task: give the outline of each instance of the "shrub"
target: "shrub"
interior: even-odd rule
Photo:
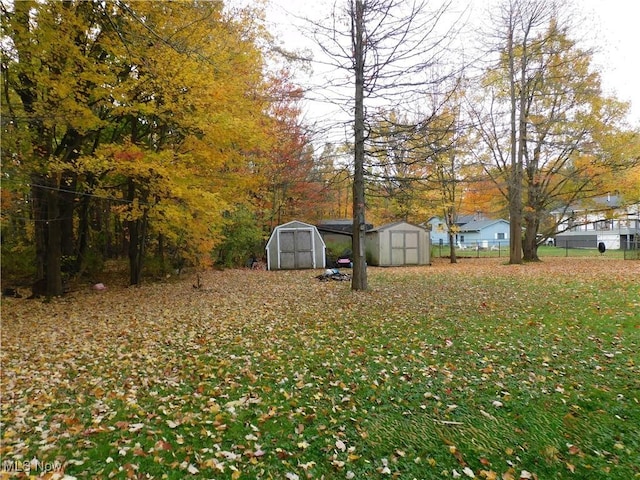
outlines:
[[[264,238],[262,230],[256,224],[255,219],[252,212],[243,207],[229,214],[226,224],[222,232],[224,236],[224,240],[219,246],[217,250],[216,261],[217,264],[224,267],[241,267],[246,265],[248,259],[252,257],[261,257],[264,243]]]

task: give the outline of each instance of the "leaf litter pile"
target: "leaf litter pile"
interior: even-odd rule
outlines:
[[[369,269],[369,292],[352,292],[349,282],[319,282],[314,271],[273,272],[250,270],[209,271],[201,274],[202,289],[193,289],[191,279],[132,288],[113,286],[104,291],[79,291],[48,303],[38,300],[4,299],[2,309],[2,474],[51,478],[273,478],[293,480],[308,478],[445,478],[514,479],[577,478],[628,479],[640,476],[640,265],[636,262],[594,259],[555,259],[539,264],[508,266],[496,259],[410,268]]]

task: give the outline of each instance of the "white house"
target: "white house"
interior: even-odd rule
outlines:
[[[555,243],[557,247],[580,248],[597,248],[601,242],[608,249],[629,249],[636,248],[640,239],[640,203],[623,205],[619,196],[609,195],[594,198],[575,205],[550,212],[554,215],[557,225],[557,233],[555,237]]]
[[[427,222],[427,228],[429,229],[431,242],[434,245],[447,245],[449,241],[447,227],[445,220],[440,217],[435,216],[430,218]]]

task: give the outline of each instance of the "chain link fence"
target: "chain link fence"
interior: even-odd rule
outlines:
[[[554,243],[549,242],[538,247],[538,254],[539,258],[550,257],[603,257],[617,259],[640,260],[640,239],[635,238],[631,240],[626,240],[617,245],[622,248],[610,248],[603,242],[580,240],[558,241]],[[456,246],[456,258],[492,258],[509,257],[509,242],[505,240],[480,240]],[[445,243],[432,244],[431,253],[431,258],[450,258],[450,246]]]

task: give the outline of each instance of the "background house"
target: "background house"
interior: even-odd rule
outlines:
[[[459,248],[477,248],[488,249],[494,247],[508,245],[509,239],[509,221],[502,219],[496,220],[487,220],[471,221],[460,226],[456,236]]]
[[[457,247],[462,249],[467,248],[490,248],[501,245],[502,246],[507,245],[509,241],[509,221],[502,219],[496,219],[490,220],[480,213],[469,215],[459,215],[455,223],[459,231],[454,236]],[[431,243],[434,245],[448,245],[449,241],[446,223],[441,217],[431,217],[427,223],[432,231],[430,231]]]
[[[448,245],[449,241],[446,222],[443,218],[436,216],[430,218],[427,222],[427,227],[430,232],[430,237],[432,245]]]
[[[315,226],[298,221],[291,221],[275,228],[266,245],[267,265],[267,270],[325,268],[325,244]]]
[[[430,264],[430,242],[429,233],[425,228],[405,222],[395,222],[370,230],[366,232],[366,242],[367,260],[370,265],[379,266],[422,265]]]
[[[640,203],[624,204],[618,195],[608,195],[594,198],[560,209],[551,212],[557,223],[557,233],[555,237],[555,243],[557,247],[580,248],[597,248],[599,243],[603,243],[607,249],[628,249],[636,248],[640,235]]]

